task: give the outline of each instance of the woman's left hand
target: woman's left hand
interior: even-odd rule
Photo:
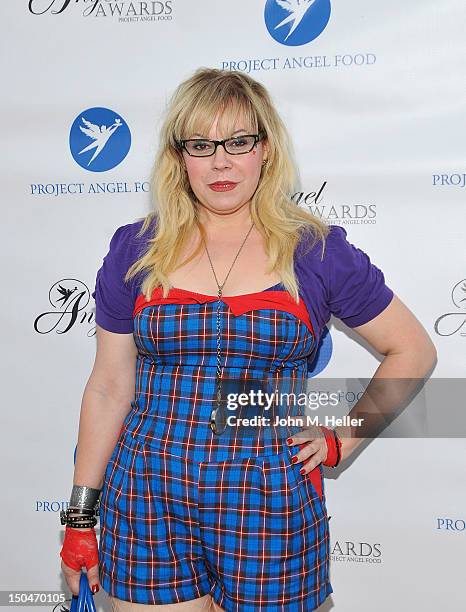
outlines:
[[[304,462],[300,472],[305,475],[310,472],[318,465],[326,460],[328,451],[328,447],[324,433],[318,426],[312,426],[304,430],[300,431],[292,437],[287,439],[288,446],[300,446],[299,452],[293,456],[292,463]]]

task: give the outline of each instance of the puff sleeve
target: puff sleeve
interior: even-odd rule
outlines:
[[[383,272],[373,263],[365,252],[348,241],[346,237],[347,231],[341,226],[333,225],[331,231],[331,238],[328,242],[329,250],[326,270],[327,298],[330,312],[350,327],[355,327],[363,324],[374,318],[388,306],[392,299],[394,294],[391,288],[386,284]]]
[[[97,324],[108,331],[119,333],[133,333],[133,296],[130,283],[124,283],[124,277],[131,263],[130,250],[131,239],[128,235],[128,226],[121,226],[115,232],[110,240],[109,249],[96,276],[95,289],[91,296],[95,299],[95,319]]]

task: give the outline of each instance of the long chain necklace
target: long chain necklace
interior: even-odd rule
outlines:
[[[215,387],[216,389],[216,406],[211,412],[209,425],[214,434],[221,435],[226,427],[226,423],[225,418],[222,427],[220,426],[221,420],[220,408],[222,395],[222,382],[220,360],[221,362],[220,353],[221,340],[220,325],[220,306],[223,288],[228,278],[233,266],[237,259],[254,225],[252,224],[238,251],[222,284],[219,283],[204,239],[203,239],[204,245],[218,289],[217,314],[216,322],[217,340],[217,363]]]

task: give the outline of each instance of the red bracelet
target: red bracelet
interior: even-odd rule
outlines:
[[[323,465],[331,467],[336,467],[340,463],[341,457],[341,441],[336,432],[336,431],[323,426],[320,427],[324,434],[327,444],[327,457],[323,464]]]
[[[341,460],[341,451],[342,443],[335,429],[333,431],[337,452],[337,460],[334,467],[338,466]]]

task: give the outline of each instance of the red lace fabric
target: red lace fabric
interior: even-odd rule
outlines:
[[[88,531],[83,531],[66,526],[65,533],[65,537],[60,555],[66,565],[79,572],[84,565],[87,571],[98,563],[98,545],[96,535],[94,528]]]

